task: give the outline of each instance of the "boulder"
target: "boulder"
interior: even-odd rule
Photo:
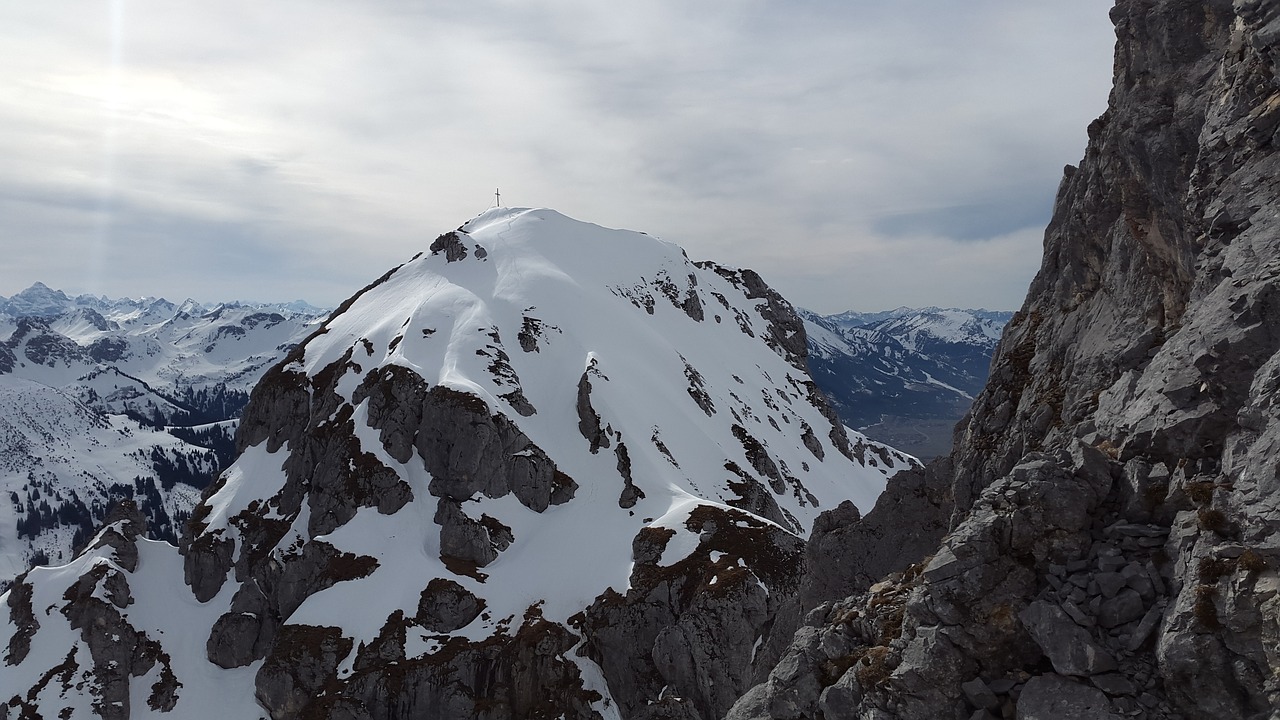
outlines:
[[[1063,720],[1068,717],[1074,720],[1120,720],[1123,716],[1115,712],[1111,704],[1102,691],[1055,674],[1033,677],[1023,688],[1017,702],[1017,720]]]
[[[1052,603],[1041,600],[1030,604],[1019,616],[1033,638],[1049,659],[1058,674],[1074,676],[1088,676],[1113,671],[1118,667],[1116,661],[1105,649],[1095,642],[1089,632],[1076,623],[1059,607]]]

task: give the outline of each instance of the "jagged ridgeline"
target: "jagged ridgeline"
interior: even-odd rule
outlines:
[[[804,327],[791,306],[751,272],[689,261],[678,247],[640,233],[603,229],[549,211],[498,208],[473,220],[355,295],[257,385],[240,421],[237,462],[208,490],[178,551],[143,538],[140,518],[123,514],[69,566],[33,569],[7,594],[0,646],[6,648],[0,686],[14,716],[126,718],[130,716],[320,718],[719,718],[751,684],[757,654],[779,608],[792,601],[804,568],[803,538],[821,510],[870,508],[889,475],[912,464],[908,457],[845,430],[806,373]]]

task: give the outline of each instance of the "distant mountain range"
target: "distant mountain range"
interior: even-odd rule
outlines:
[[[816,383],[827,395],[845,423],[870,437],[926,460],[949,450],[952,429],[985,383],[992,354],[1002,330],[1013,314],[1001,311],[902,307],[890,311],[863,313],[852,311],[825,316],[801,309],[809,342],[809,367]]]
[[[162,298],[114,299],[84,295],[73,297],[38,283],[9,298],[0,297],[0,588],[34,562],[65,562],[102,522],[112,499],[132,498],[149,518],[152,536],[175,540],[205,484],[232,460],[236,420],[261,374],[313,330],[326,312],[304,303],[204,305],[191,300],[176,304]]]
[[[234,459],[233,438],[241,409],[260,376],[317,327],[328,311],[301,301],[279,304],[235,302],[207,305],[189,299],[177,304],[163,298],[114,299],[89,295],[73,296],[38,283],[0,303],[0,586],[34,562],[64,561],[104,517],[111,499],[132,497],[151,520],[152,535],[173,540],[208,480]],[[929,458],[949,443],[950,431],[984,381],[991,352],[1010,313],[973,310],[900,308],[876,313],[848,312],[825,316],[799,309],[808,334],[810,372],[846,425],[918,457]]]

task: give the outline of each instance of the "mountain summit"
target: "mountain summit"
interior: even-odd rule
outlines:
[[[180,551],[141,538],[140,518],[121,516],[69,566],[33,569],[9,591],[0,642],[9,642],[2,692],[22,706],[72,717],[124,717],[149,710],[187,717],[349,718],[452,717],[720,717],[751,682],[755,654],[777,610],[791,598],[804,565],[803,538],[821,510],[856,516],[911,459],[843,428],[806,372],[804,326],[792,307],[752,272],[690,262],[679,247],[645,235],[582,223],[549,210],[497,208],[434,240],[429,249],[357,293],[259,382],[241,419],[238,459],[198,505]],[[83,682],[92,699],[62,692]]]

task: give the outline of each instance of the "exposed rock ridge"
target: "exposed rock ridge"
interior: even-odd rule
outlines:
[[[771,638],[759,684],[728,713],[729,718],[965,718],[1018,717],[1271,718],[1280,710],[1280,463],[1280,409],[1274,401],[1280,382],[1280,154],[1280,83],[1277,75],[1280,3],[1268,0],[1120,0],[1110,14],[1118,33],[1114,85],[1107,111],[1089,127],[1089,145],[1080,168],[1067,167],[1046,235],[1044,260],[1023,307],[1004,332],[987,386],[957,430],[955,450],[923,471],[898,475],[866,518],[836,510],[820,518],[805,550],[813,571],[804,581],[791,644]]]

